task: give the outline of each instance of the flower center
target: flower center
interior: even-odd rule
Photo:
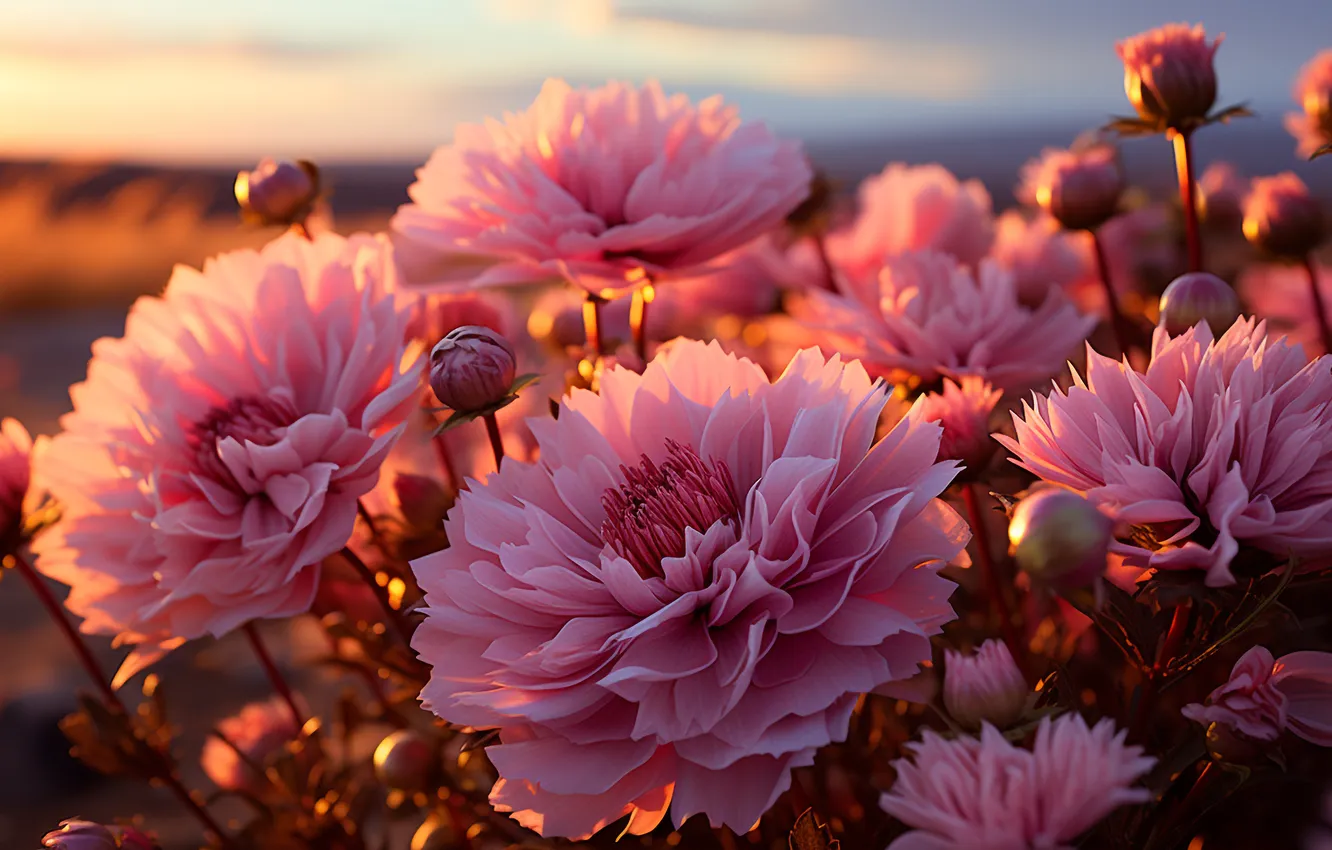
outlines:
[[[218,444],[230,437],[243,446],[248,442],[260,446],[272,446],[280,440],[284,429],[299,417],[291,401],[264,395],[252,395],[237,398],[224,405],[215,406],[193,426],[189,439],[195,450],[199,468],[214,479],[240,486],[235,476],[219,454]]]
[[[739,509],[729,468],[720,460],[705,461],[692,449],[673,440],[667,440],[667,458],[659,467],[644,454],[637,468],[620,466],[626,480],[619,488],[608,488],[601,498],[607,517],[601,527],[602,538],[618,553],[628,560],[642,577],[662,576],[662,560],[685,555],[685,528],[703,532],[720,520],[739,526]]]

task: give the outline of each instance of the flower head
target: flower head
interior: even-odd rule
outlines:
[[[1016,438],[996,437],[1017,456],[1017,464],[1046,480],[1081,492],[1138,531],[1131,542],[1116,543],[1116,549],[1155,569],[1205,569],[1207,585],[1216,586],[1234,583],[1229,567],[1242,544],[1269,551],[1277,558],[1326,558],[1332,538],[1332,360],[1309,364],[1300,349],[1267,337],[1263,323],[1241,318],[1219,339],[1202,323],[1173,338],[1161,327],[1154,333],[1151,362],[1144,374],[1089,349],[1085,380],[1074,372],[1074,387],[1037,397],[1015,416]]]
[[[1215,275],[1205,272],[1189,272],[1177,278],[1166,287],[1160,299],[1160,323],[1170,335],[1177,335],[1204,320],[1217,332],[1223,333],[1240,315],[1239,299],[1230,285]]]
[[[744,123],[717,96],[695,104],[682,95],[666,96],[654,81],[641,88],[617,82],[595,89],[573,89],[561,80],[548,80],[529,110],[481,125],[460,125],[452,143],[436,150],[408,191],[412,202],[399,210],[392,223],[410,277],[457,286],[484,286],[567,278],[594,292],[628,289],[645,279],[690,272],[776,226],[805,198],[812,173],[797,143],[777,140],[762,124]]]
[[[238,714],[222,719],[216,727],[226,741],[210,736],[205,742],[201,758],[201,763],[205,773],[219,788],[230,790],[254,790],[261,787],[265,781],[263,775],[257,775],[252,765],[263,767],[269,759],[297,737],[298,731],[290,709],[284,701],[275,697],[269,701],[246,704]]]
[[[994,726],[984,725],[979,738],[964,737],[948,740],[925,728],[921,743],[909,745],[913,756],[893,762],[898,778],[881,800],[883,809],[915,830],[895,840],[888,850],[941,850],[966,847],[976,850],[1072,850],[1078,837],[1119,806],[1148,801],[1150,792],[1132,785],[1155,764],[1155,759],[1142,755],[1142,747],[1124,745],[1125,731],[1116,733],[1114,722],[1106,718],[1090,728],[1078,714],[1066,714],[1054,720],[1041,720],[1031,751],[1010,744]]]
[[[1185,717],[1203,724],[1219,724],[1251,740],[1266,742],[1275,741],[1286,729],[1311,743],[1332,748],[1332,654],[1313,651],[1294,652],[1277,659],[1263,646],[1255,646],[1241,656],[1232,669],[1229,680],[1217,688],[1207,697],[1206,704],[1189,704],[1180,711]]]
[[[1244,202],[1250,190],[1250,181],[1241,175],[1231,162],[1217,161],[1209,165],[1198,179],[1197,188],[1200,214],[1209,225],[1235,227],[1242,221]]]
[[[1253,179],[1252,189],[1244,208],[1243,231],[1248,240],[1257,247],[1274,255],[1302,259],[1323,241],[1326,234],[1324,220],[1320,204],[1300,178],[1290,171],[1275,176]]]
[[[1068,230],[1095,229],[1116,214],[1125,185],[1115,146],[1107,144],[1090,144],[1067,149],[1048,149],[1024,167],[1018,194],[1024,201],[1037,205]]]
[[[859,213],[850,225],[827,236],[827,248],[836,266],[853,277],[876,272],[887,259],[911,252],[930,250],[950,254],[962,265],[974,266],[989,252],[994,236],[991,198],[980,180],[960,181],[940,164],[913,166],[893,162],[880,173],[863,181],[858,192]]]
[[[1309,157],[1320,148],[1332,142],[1332,47],[1322,51],[1303,67],[1295,83],[1294,98],[1302,108],[1302,112],[1288,113],[1285,118],[1285,127],[1297,139],[1299,155]]]
[[[134,828],[123,826],[108,826],[80,819],[70,819],[62,822],[59,829],[47,833],[43,838],[43,847],[49,850],[157,850],[157,845],[149,836]]]
[[[8,551],[18,541],[22,520],[23,505],[29,488],[32,441],[26,429],[16,419],[6,418],[0,421],[0,555]]]
[[[1003,390],[1023,387],[1052,375],[1095,325],[1096,318],[1080,315],[1059,292],[1049,290],[1038,309],[1028,309],[1019,303],[1011,274],[988,259],[973,274],[950,257],[934,251],[900,256],[870,274],[845,280],[842,294],[812,291],[794,305],[797,316],[812,328],[828,332],[841,352],[862,360],[873,372],[895,376],[915,376],[927,383],[941,376],[977,375]]]
[[[444,405],[461,412],[474,412],[494,406],[509,395],[516,374],[516,353],[505,337],[488,328],[479,326],[462,326],[451,331],[435,345],[430,354],[430,384],[435,394]]]
[[[789,785],[791,768],[811,764],[816,749],[844,737],[857,694],[910,676],[930,654],[929,637],[954,617],[938,568],[960,556],[969,533],[953,511],[936,498],[956,473],[955,463],[935,461],[941,429],[913,412],[875,444],[876,423],[889,394],[858,365],[801,351],[777,380],[712,344],[677,339],[663,348],[641,375],[619,368],[603,373],[600,394],[577,389],[563,399],[557,419],[529,420],[541,449],[539,464],[512,463],[462,494],[445,525],[452,547],[412,562],[429,606],[412,644],[433,669],[422,702],[450,722],[500,730],[501,743],[487,750],[500,775],[491,802],[541,834],[583,837],[628,813],[630,833],[647,833],[671,809],[676,824],[700,812],[714,824],[745,832]]]
[[[1086,257],[1074,240],[1079,235],[1066,233],[1054,219],[1042,214],[1028,219],[1018,210],[1007,210],[996,220],[996,237],[990,256],[997,264],[1011,272],[1020,303],[1029,306],[1039,306],[1051,290],[1064,290],[1092,273]]]
[[[1128,97],[1142,119],[1157,125],[1158,129],[1189,130],[1205,122],[1217,96],[1217,81],[1213,58],[1225,35],[1219,36],[1209,44],[1202,24],[1191,27],[1182,23],[1172,23],[1139,34],[1118,43],[1116,49],[1125,67],[1125,89]]]
[[[316,590],[321,560],[342,548],[353,529],[357,498],[371,489],[419,385],[419,373],[403,356],[407,313],[390,294],[394,266],[384,241],[370,237],[318,236],[313,242],[288,233],[259,251],[235,251],[208,261],[201,272],[178,266],[162,296],[141,298],[131,310],[123,338],[96,341],[87,380],[71,389],[74,409],[36,465],[36,474],[62,505],[62,520],[35,543],[39,570],[72,587],[67,603],[88,632],[117,634],[121,641],[159,650],[206,633],[219,636],[254,618],[291,616],[306,611]],[[147,658],[141,652],[117,676],[122,679]]]
[[[1113,521],[1083,496],[1063,488],[1049,487],[1039,489],[1022,499],[1014,511],[1009,527],[1009,537],[1015,560],[1025,574],[1046,584],[1067,588],[1086,587],[1106,573],[1109,548],[1113,539]]]
[[[922,416],[926,421],[939,421],[944,430],[939,452],[940,459],[961,461],[972,473],[981,470],[999,446],[990,438],[989,418],[1003,392],[994,389],[980,377],[968,375],[956,382],[945,379],[942,391],[927,393],[922,403]]]
[[[308,161],[292,162],[264,158],[253,171],[240,171],[235,182],[235,194],[243,212],[258,223],[266,225],[286,225],[302,221],[310,215],[319,193],[319,176],[317,168]]]
[[[950,650],[945,650],[945,670],[943,688],[943,702],[950,716],[965,728],[979,729],[984,721],[1003,729],[1015,723],[1025,711],[1032,692],[1003,641],[987,640],[970,656]]]

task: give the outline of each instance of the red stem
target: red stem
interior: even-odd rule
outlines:
[[[1013,615],[1002,587],[993,556],[983,516],[972,485],[965,482],[961,487],[963,500],[972,529],[977,551],[977,560],[981,569],[983,582],[990,601],[991,609],[997,613],[1000,619],[1000,628],[1003,639],[1020,670],[1027,676],[1026,655],[1021,638],[1014,624]]]
[[[116,692],[111,687],[90,649],[64,613],[64,609],[38,573],[21,555],[16,552],[11,556],[17,570],[28,583],[44,608],[68,641],[80,663],[98,690],[108,708],[128,717],[129,713]],[[209,833],[215,836],[224,847],[232,847],[232,841],[209,813],[183,784],[163,757],[160,771],[155,778],[161,781],[193,815]]]
[[[1122,312],[1113,286],[1108,259],[1102,240],[1095,230],[1088,230],[1093,246],[1098,270],[1098,274],[1108,306],[1114,339],[1121,355],[1128,354],[1126,326],[1128,322]]]
[[[1143,671],[1144,678],[1139,695],[1138,702],[1130,726],[1130,735],[1136,740],[1142,740],[1157,691],[1158,681],[1172,659],[1176,656],[1188,630],[1190,620],[1191,602],[1187,599],[1174,608],[1170,625],[1151,668]]]
[[[410,631],[402,622],[401,613],[393,607],[389,598],[387,588],[379,584],[374,573],[359,556],[348,547],[344,547],[340,553],[352,566],[371,590],[387,618],[389,625],[395,630],[406,645],[410,646]]]
[[[496,417],[494,413],[487,413],[483,417],[494,457],[497,471],[498,470],[505,455],[502,438],[497,421]]]
[[[1203,259],[1201,239],[1196,203],[1197,195],[1191,139],[1192,132],[1174,130],[1172,134],[1184,221],[1190,271],[1201,271],[1203,267]]]
[[[264,644],[253,622],[243,625],[243,630],[257,658],[275,690],[288,707],[292,715],[297,729],[301,729],[305,724],[305,720],[296,702],[294,694]]]
[[[1309,279],[1310,291],[1320,334],[1320,340],[1325,354],[1332,354],[1332,327],[1330,327],[1326,307],[1321,291],[1317,268],[1312,253],[1304,257],[1304,265]]]

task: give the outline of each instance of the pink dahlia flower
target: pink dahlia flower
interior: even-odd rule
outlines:
[[[1188,130],[1204,122],[1216,99],[1218,85],[1213,60],[1225,35],[1221,35],[1209,44],[1202,24],[1191,27],[1182,23],[1171,23],[1139,34],[1119,42],[1115,47],[1125,67],[1125,88],[1127,96],[1143,120],[1154,123],[1162,130],[1169,128]]]
[[[117,675],[118,682],[168,647],[205,634],[219,636],[252,619],[291,616],[308,610],[318,581],[320,561],[346,544],[354,523],[357,499],[372,488],[418,387],[422,372],[403,358],[407,314],[388,291],[394,276],[391,253],[382,238],[321,235],[312,242],[287,234],[258,251],[224,253],[197,270],[178,266],[161,297],[143,297],[131,308],[124,338],[96,341],[87,380],[71,389],[74,410],[37,464],[36,473],[62,505],[63,519],[35,543],[40,571],[71,586],[67,606],[83,619],[84,632],[113,634],[142,648]]]
[[[922,417],[928,421],[936,421],[943,426],[944,431],[938,456],[943,459],[960,460],[973,475],[984,467],[999,446],[991,439],[989,420],[1003,392],[995,390],[981,378],[974,376],[964,376],[957,382],[945,379],[942,391],[927,393],[922,402]]]
[[[827,236],[827,248],[836,267],[855,278],[878,270],[886,260],[910,252],[933,250],[952,255],[963,265],[974,266],[989,252],[994,236],[991,198],[980,180],[961,181],[939,164],[912,166],[893,162],[880,173],[865,179],[858,191],[859,213],[851,224]]]
[[[1185,717],[1203,724],[1219,723],[1249,738],[1260,741],[1275,741],[1286,729],[1311,743],[1332,748],[1332,654],[1313,651],[1294,652],[1277,659],[1264,647],[1254,646],[1234,664],[1229,680],[1211,693],[1205,704],[1189,704],[1180,711]]]
[[[1005,390],[1022,387],[1053,375],[1096,324],[1096,318],[1080,314],[1059,292],[1050,290],[1038,308],[1030,310],[1019,303],[1012,274],[986,259],[973,274],[953,258],[935,251],[899,256],[873,273],[843,279],[841,294],[812,290],[794,306],[796,315],[812,329],[829,332],[839,351],[863,361],[872,372],[899,377],[911,374],[928,383],[942,376],[976,375]]]
[[[1008,727],[1021,718],[1033,693],[1016,664],[1008,648],[1001,640],[986,640],[971,656],[945,649],[945,667],[943,689],[943,702],[950,716],[965,728],[978,729],[986,722],[1002,728]]]
[[[1033,306],[1041,304],[1051,289],[1062,290],[1095,272],[1089,263],[1090,258],[1078,247],[1077,234],[1066,233],[1056,221],[1044,214],[1028,219],[1018,210],[1008,210],[996,220],[996,237],[990,255],[995,262],[1012,273],[1018,297],[1022,304]]]
[[[1314,300],[1310,291],[1308,271],[1301,265],[1261,264],[1255,263],[1245,267],[1240,275],[1236,288],[1241,300],[1255,316],[1266,321],[1271,333],[1286,335],[1292,343],[1301,345],[1306,353],[1313,357],[1326,353],[1323,349]],[[1332,266],[1315,262],[1314,268],[1324,305],[1332,304]]]
[[[225,737],[226,741],[210,735],[203,747],[201,762],[204,772],[219,788],[231,790],[257,790],[265,780],[251,765],[263,768],[268,759],[297,737],[298,731],[290,709],[284,701],[276,697],[268,701],[246,704],[238,714],[221,720],[216,729]]]
[[[887,850],[1072,850],[1078,837],[1119,806],[1148,801],[1149,790],[1131,786],[1155,764],[1155,759],[1142,755],[1142,747],[1124,745],[1125,731],[1116,732],[1113,720],[1105,719],[1090,728],[1078,714],[1066,714],[1054,720],[1042,719],[1031,751],[1010,744],[995,727],[985,724],[979,737],[944,738],[925,728],[921,743],[909,745],[913,758],[894,761],[898,778],[881,800],[882,809],[914,829],[895,840]]]
[[[1285,127],[1297,139],[1297,151],[1301,156],[1308,157],[1321,147],[1332,142],[1332,47],[1322,51],[1303,67],[1295,83],[1294,98],[1302,108],[1302,112],[1288,113],[1285,118]]]
[[[23,506],[29,487],[32,441],[26,429],[16,419],[6,418],[0,421],[0,556],[17,540],[22,522]]]
[[[429,606],[412,644],[434,670],[422,695],[425,706],[453,723],[500,730],[502,743],[487,750],[501,777],[490,795],[494,805],[545,836],[585,837],[624,815],[633,834],[651,831],[670,808],[676,825],[695,813],[740,832],[749,830],[789,785],[791,768],[811,764],[818,747],[843,739],[858,694],[913,675],[930,654],[929,637],[955,616],[947,600],[954,587],[937,570],[962,555],[969,532],[956,514],[936,498],[956,474],[956,463],[935,461],[941,430],[913,413],[875,444],[876,423],[889,394],[858,365],[803,350],[773,382],[756,365],[699,342],[678,339],[664,348],[641,375],[619,368],[605,372],[600,395],[578,389],[562,400],[558,418],[530,420],[541,451],[537,464],[513,463],[463,494],[445,524],[452,547],[412,562]]]
[[[1017,438],[995,437],[1018,457],[1016,463],[1043,479],[1077,490],[1112,512],[1119,521],[1154,535],[1158,545],[1149,550],[1140,543],[1116,543],[1117,549],[1156,569],[1204,569],[1208,586],[1230,585],[1236,581],[1228,568],[1242,543],[1268,551],[1283,561],[1291,553],[1316,567],[1332,553],[1332,360],[1309,364],[1300,349],[1266,337],[1264,323],[1241,318],[1218,341],[1204,322],[1173,338],[1161,327],[1154,333],[1151,362],[1145,374],[1089,350],[1085,380],[1074,372],[1074,387],[1036,398],[1014,417]]]
[[[437,149],[409,189],[411,200],[392,220],[409,278],[464,288],[568,278],[593,292],[628,288],[646,272],[654,277],[690,272],[776,226],[805,198],[812,174],[798,143],[777,140],[763,124],[745,123],[718,96],[693,105],[684,95],[666,96],[654,81],[641,88],[616,82],[597,89],[573,89],[561,80],[548,80],[530,109],[479,125],[460,125],[452,143]]]

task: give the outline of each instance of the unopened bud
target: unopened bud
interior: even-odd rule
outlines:
[[[496,405],[509,396],[516,374],[516,354],[507,339],[489,328],[478,326],[464,326],[451,331],[435,345],[430,358],[430,385],[442,404],[460,412],[479,412]]]
[[[1250,243],[1262,250],[1277,256],[1302,259],[1321,243],[1325,235],[1322,211],[1318,202],[1310,193],[1306,185],[1294,173],[1287,172],[1271,177],[1254,179],[1251,193],[1245,205],[1243,231]]]
[[[435,813],[428,816],[413,835],[410,844],[410,850],[454,850],[458,845],[458,834],[448,816],[443,813]]]
[[[1167,286],[1160,299],[1160,323],[1171,336],[1176,336],[1205,320],[1210,329],[1218,336],[1226,331],[1240,315],[1240,306],[1238,298],[1232,287],[1216,275],[1205,272],[1189,272],[1178,277]]]
[[[373,761],[376,773],[381,782],[390,788],[414,793],[426,790],[436,778],[441,764],[438,750],[420,733],[408,729],[395,731],[380,741],[373,755]]]
[[[945,650],[945,668],[943,690],[944,705],[953,719],[965,728],[979,729],[983,720],[1001,729],[1014,725],[1022,716],[1032,693],[1005,644],[1001,641],[986,640],[971,657],[949,650]]]
[[[239,172],[235,184],[235,194],[244,214],[258,223],[265,225],[288,225],[305,220],[311,213],[319,191],[319,170],[310,162],[302,160],[297,162],[279,161],[265,157],[253,171]]]
[[[1118,213],[1120,197],[1125,187],[1115,148],[1106,144],[1087,144],[1068,150],[1048,150],[1025,167],[1020,194],[1026,199],[1037,204],[1065,228],[1071,230],[1094,229]]]
[[[1105,573],[1107,555],[1113,532],[1113,521],[1089,501],[1077,493],[1059,488],[1048,488],[1032,493],[1020,502],[1014,512],[1008,530],[1013,553],[1019,567],[1032,578],[1057,587],[1071,588],[1088,586]]]
[[[1127,38],[1116,46],[1125,68],[1125,92],[1141,118],[1160,127],[1190,130],[1204,122],[1216,99],[1218,87],[1213,58],[1224,36],[1208,44],[1204,28],[1200,25],[1193,27],[1180,23],[1173,23]]]

